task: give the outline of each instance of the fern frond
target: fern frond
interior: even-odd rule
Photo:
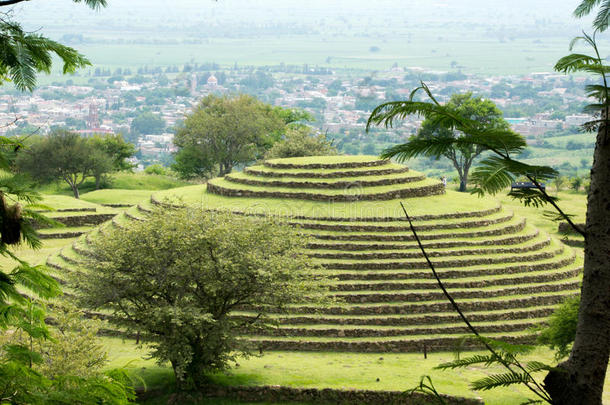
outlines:
[[[492,354],[487,355],[475,355],[470,357],[458,359],[449,362],[441,363],[433,368],[443,370],[449,369],[464,368],[472,365],[479,364],[485,364],[487,367],[495,363],[501,363],[501,359],[496,356]]]
[[[507,159],[495,156],[491,156],[482,160],[472,173],[471,175],[471,179],[475,186],[472,192],[481,196],[488,193],[493,195],[510,186],[514,180],[515,176],[510,169],[510,161]]]
[[[500,350],[506,354],[517,355],[521,355],[531,353],[536,347],[532,345],[518,344],[514,344],[508,343],[503,341],[481,336],[480,339],[484,340],[488,344],[493,348]]]
[[[562,215],[560,214],[555,211],[548,210],[544,210],[546,211],[543,211],[543,216],[549,220],[557,222],[566,220],[568,218],[572,219],[572,218],[576,216],[572,214],[568,214]]]
[[[508,196],[512,198],[520,201],[526,206],[532,206],[538,208],[544,206],[548,203],[557,202],[559,198],[552,196],[543,194],[540,190],[536,189],[517,189],[509,191]]]
[[[24,263],[23,263],[12,271],[10,275],[16,284],[26,287],[39,297],[47,299],[50,298],[55,297],[61,294],[61,290],[57,281],[46,273],[46,268],[43,266],[30,266]]]
[[[534,381],[530,377],[528,373],[520,373],[514,372],[512,373],[508,373],[491,375],[481,379],[475,381],[471,383],[471,388],[474,390],[490,390],[499,387],[506,387],[517,384],[528,384]]]
[[[598,31],[603,32],[608,28],[610,17],[610,1],[606,0],[607,1],[603,2],[593,23],[593,25]]]
[[[549,371],[553,370],[555,368],[551,366],[541,362],[536,361],[526,362],[526,368],[528,372]]]
[[[437,137],[427,138],[411,137],[407,143],[396,145],[385,150],[381,153],[381,158],[386,159],[395,158],[398,162],[403,162],[414,157],[421,156],[439,157],[451,149],[456,142],[456,138],[444,137]]]

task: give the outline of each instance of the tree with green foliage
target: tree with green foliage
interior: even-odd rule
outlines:
[[[438,155],[455,146],[472,145],[487,151],[490,155],[481,161],[472,176],[476,185],[474,192],[480,194],[488,193],[495,194],[509,187],[516,178],[525,177],[537,188],[512,191],[508,194],[528,205],[551,205],[557,213],[557,218],[567,221],[574,230],[585,238],[585,257],[581,295],[575,339],[568,359],[548,371],[543,384],[534,390],[542,400],[555,404],[601,404],[604,384],[610,355],[610,303],[608,292],[610,288],[610,217],[607,212],[610,205],[610,121],[610,91],[607,74],[610,70],[601,56],[594,37],[585,34],[572,41],[571,48],[582,41],[593,50],[593,54],[574,53],[560,59],[554,68],[561,73],[584,72],[599,76],[599,84],[586,85],[587,96],[596,99],[597,103],[586,106],[585,111],[596,115],[595,119],[585,124],[584,129],[597,132],[587,203],[587,211],[585,229],[577,226],[558,204],[558,199],[547,194],[541,184],[557,177],[559,172],[547,166],[528,165],[513,158],[521,153],[526,146],[523,136],[495,127],[481,127],[479,122],[463,116],[450,106],[439,104],[425,84],[413,93],[410,100],[383,104],[374,110],[369,120],[369,125],[380,124],[391,126],[394,120],[412,114],[418,114],[459,131],[464,135],[454,139],[440,136],[426,139],[412,139],[405,144],[397,145],[385,151],[383,157],[397,157],[402,160],[421,155]],[[530,376],[511,373],[505,381],[509,384],[518,383],[531,384]],[[416,101],[413,96],[422,89],[431,101]],[[586,5],[589,11],[601,1],[585,0],[581,6]],[[601,21],[608,21],[603,9],[600,14],[605,16]],[[608,25],[601,25],[598,29],[605,29]]]
[[[499,129],[505,130],[509,128],[509,124],[503,119],[502,113],[492,101],[483,99],[470,93],[453,94],[447,104],[455,113],[473,120],[479,122],[481,127],[495,127]],[[458,174],[459,180],[459,191],[465,192],[467,188],[468,178],[470,169],[475,159],[483,152],[483,148],[472,145],[458,145],[448,148],[440,155],[428,155],[437,159],[442,156],[449,159]],[[425,119],[421,127],[418,132],[417,137],[423,139],[434,137],[445,137],[449,139],[460,137],[461,133],[454,128],[447,126],[442,122],[438,122],[431,119]]]
[[[582,186],[584,182],[584,180],[582,177],[576,176],[570,180],[570,186],[574,191],[578,192]]]
[[[64,130],[58,130],[27,148],[22,148],[17,156],[16,163],[17,170],[22,173],[27,174],[40,183],[47,183],[63,180],[69,185],[73,192],[75,198],[79,198],[79,188],[88,177],[99,177],[112,170],[113,159],[103,151],[95,148],[91,142],[75,133]]]
[[[140,331],[142,339],[153,347],[152,356],[161,363],[171,362],[180,389],[199,387],[205,382],[207,373],[224,369],[238,352],[247,354],[252,348],[238,336],[266,326],[265,314],[271,310],[280,310],[288,304],[304,300],[315,300],[323,290],[321,281],[315,277],[315,267],[303,251],[307,241],[292,228],[266,218],[256,218],[194,208],[176,208],[162,207],[151,213],[147,219],[125,228],[115,228],[103,237],[92,241],[88,264],[94,271],[83,274],[78,281],[82,305],[92,308],[103,308],[112,312],[111,322],[133,331]],[[231,313],[245,307],[254,308],[259,313],[252,318],[234,317]]]
[[[546,325],[540,328],[540,333],[538,337],[538,343],[545,345],[556,351],[556,359],[559,360],[568,356],[570,353],[571,346],[575,338],[577,325],[579,305],[580,301],[579,297],[572,297],[563,302],[553,313],[549,318]]]
[[[177,164],[173,168],[186,177],[201,173],[208,173],[216,167],[221,176],[229,173],[235,165],[249,163],[261,157],[279,139],[286,124],[276,109],[248,95],[239,95],[234,97],[209,95],[205,97],[186,119],[183,127],[179,128],[175,136],[174,143],[179,149],[176,155]]]
[[[149,111],[146,111],[141,113],[133,119],[131,123],[130,129],[131,135],[136,137],[140,135],[160,134],[164,132],[166,128],[166,123],[164,119],[159,115],[153,113]]]
[[[103,152],[102,154],[96,153],[97,159],[103,159],[95,165],[94,174],[96,189],[100,189],[105,176],[109,172],[107,169],[107,160],[105,156],[109,157],[112,166],[111,171],[119,171],[130,170],[135,166],[125,160],[134,156],[136,152],[135,146],[132,143],[126,142],[121,134],[109,134],[105,135],[96,135],[88,140],[95,150]]]
[[[121,171],[130,170],[135,166],[126,160],[133,157],[136,151],[134,144],[125,141],[122,134],[107,134],[105,135],[96,135],[89,139],[95,149],[100,150],[107,154],[111,158],[114,171]]]
[[[269,149],[265,155],[265,159],[285,158],[309,156],[314,156],[337,155],[338,151],[326,137],[324,134],[314,134],[311,128],[303,126],[304,127],[287,128],[282,140],[277,142]]]

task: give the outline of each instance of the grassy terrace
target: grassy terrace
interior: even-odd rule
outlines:
[[[409,170],[402,165],[389,162],[381,166],[369,167],[356,167],[344,169],[322,168],[317,169],[299,168],[277,168],[260,165],[251,166],[245,169],[245,172],[252,173],[261,173],[273,178],[277,174],[287,177],[297,176],[301,178],[304,173],[313,178],[317,174],[332,175],[336,175],[340,177],[352,176],[354,174],[368,172],[387,171],[404,172]]]
[[[306,167],[308,166],[324,164],[326,165],[352,163],[365,163],[363,164],[378,162],[379,158],[375,156],[359,155],[354,156],[323,156],[325,157],[313,156],[282,159],[271,159],[266,161],[264,165],[297,165]]]
[[[229,175],[225,178],[230,181],[234,179],[238,182],[241,180],[251,180],[266,184],[273,183],[295,183],[299,184],[306,183],[323,183],[334,184],[349,183],[356,185],[361,182],[371,183],[383,181],[409,182],[420,179],[423,175],[417,172],[409,171],[407,172],[383,175],[369,176],[358,176],[331,178],[313,178],[315,177],[306,178],[276,177],[269,177],[254,175],[244,172],[237,172]]]
[[[298,192],[309,194],[319,194],[331,197],[349,193],[349,195],[370,195],[394,192],[405,189],[412,189],[427,186],[437,185],[440,181],[429,179],[425,179],[417,181],[393,185],[379,186],[373,186],[361,188],[357,187],[353,189],[349,188],[345,189],[325,189],[310,187],[312,188],[300,188]],[[209,184],[231,190],[238,190],[258,192],[265,191],[271,191],[279,193],[288,193],[295,192],[294,188],[284,187],[274,187],[270,188],[264,185],[250,185],[234,183],[222,178],[217,178],[209,181]]]
[[[205,185],[196,185],[155,193],[153,198],[157,201],[188,204],[208,209],[221,209],[278,216],[304,216],[314,218],[322,217],[347,218],[388,217],[405,218],[398,200],[341,202],[333,203],[326,201],[311,201],[292,199],[235,197],[228,197],[207,193]],[[412,198],[404,203],[411,216],[424,215],[436,215],[455,214],[466,211],[471,212],[488,210],[496,207],[498,203],[485,199],[478,199],[463,193],[448,191],[445,195],[431,196],[419,198]]]

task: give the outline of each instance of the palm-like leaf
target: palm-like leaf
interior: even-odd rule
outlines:
[[[510,167],[511,160],[496,156],[492,156],[482,160],[472,173],[471,178],[472,182],[476,185],[472,192],[481,196],[485,194],[485,193],[496,194],[500,191],[510,186],[516,176],[511,172]]]
[[[547,194],[543,194],[540,190],[536,189],[516,189],[509,192],[508,196],[512,198],[520,201],[526,206],[530,206],[538,208],[544,206],[549,203],[558,201],[558,198]],[[571,217],[571,215],[567,214],[562,215],[557,213],[554,213],[563,220],[567,217]]]
[[[472,365],[483,364],[487,366],[497,363],[502,363],[499,358],[493,354],[487,355],[475,355],[470,357],[457,359],[450,362],[441,363],[433,368],[442,370],[449,369],[464,368]]]
[[[526,364],[526,368],[529,372],[548,371],[555,369],[551,366],[541,362],[535,361],[531,361]]]
[[[475,390],[489,390],[500,387],[506,387],[517,384],[528,384],[533,382],[533,381],[530,375],[526,373],[520,373],[515,372],[511,373],[495,374],[475,381],[471,384],[471,388]]]

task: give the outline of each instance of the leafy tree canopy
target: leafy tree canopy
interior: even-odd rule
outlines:
[[[453,109],[455,113],[480,123],[480,127],[491,127],[505,130],[509,130],[509,125],[502,117],[502,113],[492,101],[483,99],[470,93],[463,94],[453,94],[447,104],[448,107]],[[459,191],[466,191],[469,172],[472,165],[476,157],[480,155],[483,149],[472,145],[456,145],[453,147],[449,148],[443,152],[442,156],[450,160],[457,172],[460,182],[460,186]],[[431,119],[425,119],[416,137],[424,139],[432,137],[441,137],[452,138],[460,136],[460,132],[453,128]],[[441,155],[436,155],[435,158],[439,158]]]
[[[97,135],[90,139],[90,140],[95,148],[104,152],[112,159],[112,163],[113,169],[118,171],[125,170],[129,170],[133,168],[132,164],[125,160],[134,156],[136,151],[135,147],[132,143],[126,142],[121,134],[110,134],[108,135]]]
[[[239,95],[234,97],[209,95],[205,97],[184,122],[184,126],[177,131],[174,142],[180,149],[176,156],[177,164],[174,168],[185,176],[201,173],[208,173],[217,166],[220,176],[229,173],[235,165],[249,163],[259,158],[280,138],[287,121],[292,121],[302,118],[291,113],[277,113],[282,111],[268,105],[249,95]]]
[[[169,209],[165,207],[156,210],[144,221],[138,222],[127,228],[116,228],[104,237],[93,240],[88,266],[96,269],[78,280],[82,303],[91,308],[106,308],[114,313],[110,321],[142,334],[142,338],[150,343],[154,349],[152,355],[161,363],[169,361],[172,365],[181,388],[201,385],[205,381],[206,373],[225,368],[237,351],[248,353],[251,348],[237,338],[240,334],[265,325],[265,314],[272,309],[280,309],[288,304],[303,300],[305,296],[314,301],[323,289],[314,274],[314,267],[303,251],[306,240],[296,234],[296,230],[268,219],[258,219],[226,213],[214,213],[197,208]],[[259,314],[246,319],[231,316],[232,311],[252,306]]]
[[[151,112],[148,111],[140,113],[137,117],[135,117],[132,121],[130,129],[132,134],[137,136],[140,135],[159,134],[163,133],[166,128],[166,123],[164,119],[160,116]]]
[[[338,151],[332,144],[332,142],[327,140],[324,134],[314,134],[310,127],[298,127],[296,128],[287,128],[286,132],[283,139],[274,144],[265,154],[265,158],[269,159],[278,158],[283,158],[311,156],[337,155]]]
[[[87,178],[93,176],[97,178],[102,175],[111,171],[113,162],[111,157],[102,150],[96,148],[91,142],[75,133],[64,130],[57,130],[48,136],[33,144],[29,148],[21,150],[17,156],[16,165],[18,171],[29,175],[38,182],[45,183],[56,181],[64,181],[71,187],[75,198],[79,198],[79,188]]]

